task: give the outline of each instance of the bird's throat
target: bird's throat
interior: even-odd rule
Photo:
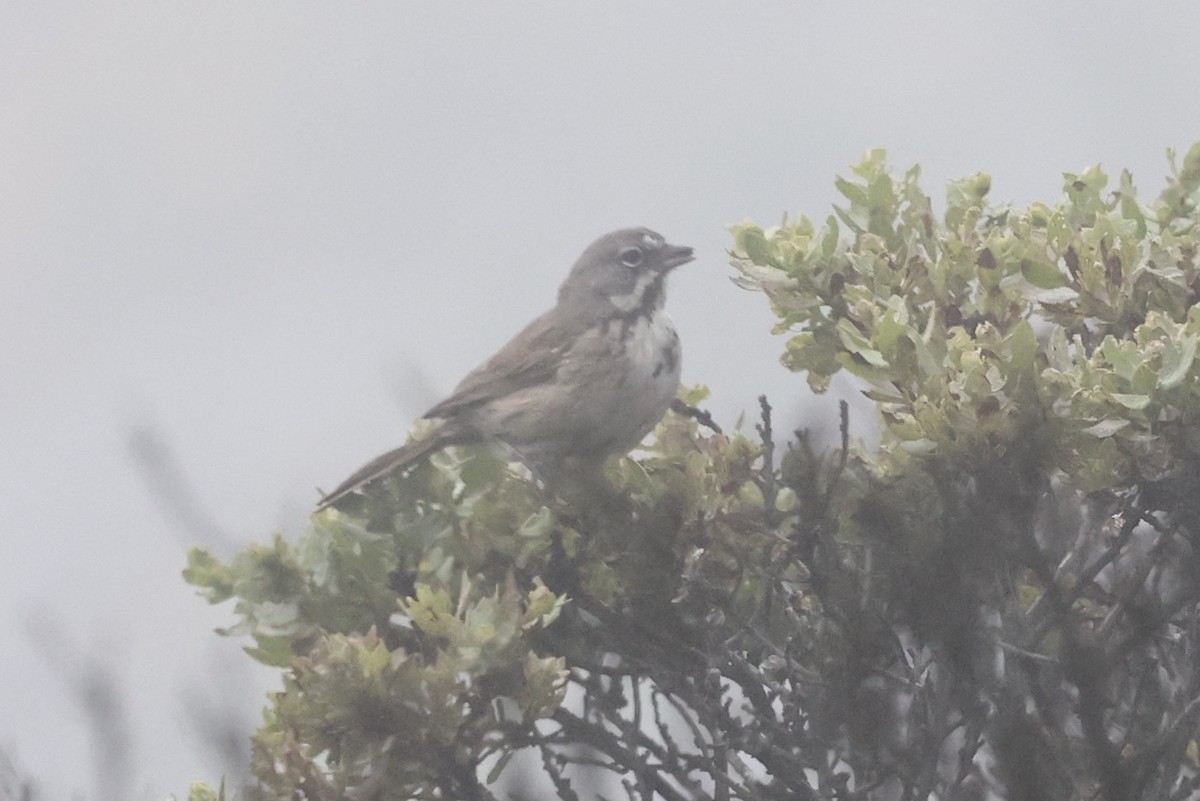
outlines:
[[[626,314],[641,314],[648,315],[662,308],[665,300],[664,281],[663,276],[652,272],[646,272],[639,275],[633,288],[629,293],[609,296],[608,301],[620,311]]]

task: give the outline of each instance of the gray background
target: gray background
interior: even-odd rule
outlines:
[[[401,438],[409,422],[544,307],[579,251],[599,232],[643,224],[698,250],[699,259],[674,275],[669,306],[685,343],[684,380],[712,386],[711,410],[728,426],[766,390],[789,425],[829,423],[831,399],[810,403],[803,379],[780,370],[765,301],[728,283],[727,227],[745,218],[773,225],[785,211],[824,218],[835,198],[831,180],[870,146],[886,145],[897,169],[921,162],[927,190],[940,197],[945,180],[980,169],[992,173],[995,200],[1056,200],[1063,172],[1102,161],[1114,175],[1128,165],[1149,201],[1161,185],[1165,147],[1185,148],[1200,136],[1196,49],[1200,4],[1181,3],[554,3],[28,3],[0,2],[0,727],[0,745],[49,798],[158,798],[230,768],[206,739],[206,722],[229,705],[249,729],[271,678],[209,632],[231,617],[200,602],[178,576],[188,545],[201,542],[228,556],[239,542],[300,533],[317,492]]]

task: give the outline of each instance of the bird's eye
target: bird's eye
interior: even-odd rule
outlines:
[[[637,267],[644,261],[644,253],[639,247],[628,247],[619,252],[619,256],[621,263],[628,267]]]

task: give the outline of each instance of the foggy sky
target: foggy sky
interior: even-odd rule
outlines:
[[[218,781],[224,763],[196,739],[197,704],[232,696],[250,730],[272,678],[210,632],[232,618],[195,597],[179,576],[189,544],[207,544],[221,553],[279,530],[297,538],[316,497],[369,457],[400,442],[409,423],[553,300],[557,285],[586,243],[611,228],[642,224],[697,249],[697,261],[673,273],[668,305],[684,344],[684,381],[711,386],[710,410],[728,427],[766,391],[783,417],[777,428],[836,424],[832,400],[811,401],[803,377],[782,371],[765,300],[729,283],[727,227],[745,218],[772,225],[786,212],[824,218],[835,200],[832,180],[869,147],[886,146],[897,170],[919,161],[926,190],[939,197],[946,180],[981,169],[992,174],[994,201],[1058,200],[1064,172],[1102,161],[1114,177],[1129,166],[1146,202],[1161,188],[1166,149],[1200,140],[1195,45],[1200,9],[1195,3],[716,3],[289,3],[0,3],[0,634],[0,745],[49,798],[101,797],[79,684],[91,664],[106,665],[129,718],[130,766],[122,781],[126,799],[185,794],[188,780]]]

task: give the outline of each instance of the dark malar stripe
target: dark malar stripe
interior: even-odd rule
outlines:
[[[639,305],[628,312],[615,312],[614,317],[621,320],[622,324],[621,331],[623,338],[628,336],[634,324],[641,318],[651,319],[655,311],[661,304],[664,281],[660,278],[647,286],[644,291]]]

